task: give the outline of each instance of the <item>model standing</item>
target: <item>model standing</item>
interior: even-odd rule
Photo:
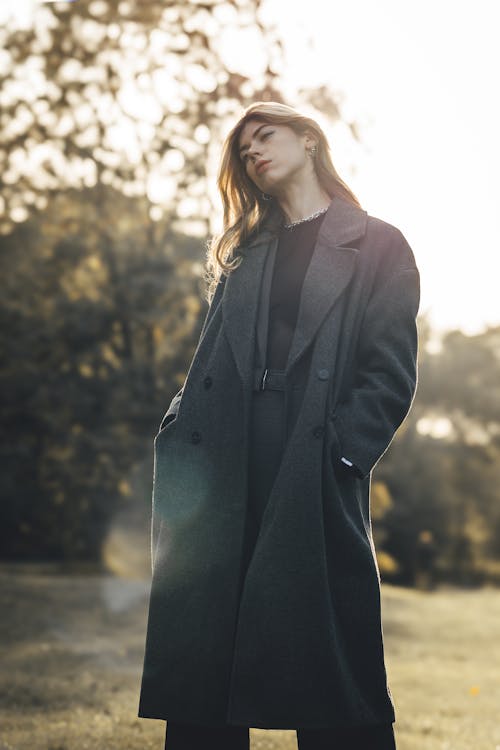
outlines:
[[[373,543],[370,512],[370,475],[410,408],[416,384],[419,277],[411,249],[399,229],[366,213],[334,168],[325,136],[318,123],[286,105],[260,101],[245,111],[223,144],[218,182],[224,208],[224,232],[212,242],[207,265],[214,278],[209,292],[210,306],[183,389],[174,398],[155,437],[152,542],[153,574],[139,716],[167,720],[167,750],[248,749],[249,727],[296,729],[300,750],[393,750],[395,713],[385,671],[380,602],[380,577]]]

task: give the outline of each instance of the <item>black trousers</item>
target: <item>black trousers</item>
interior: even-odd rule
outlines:
[[[255,545],[262,519],[273,484],[280,465],[286,443],[288,426],[285,419],[287,394],[283,391],[275,390],[265,390],[253,392],[249,439],[248,474],[248,500],[246,521],[245,542],[242,563],[241,577],[243,581]]]
[[[396,750],[393,728],[393,724],[382,724],[369,727],[361,727],[314,729],[296,728],[298,750]],[[210,727],[168,722],[166,730],[165,750],[249,750],[249,728],[233,726],[219,727]]]
[[[281,460],[291,427],[286,418],[287,413],[293,413],[294,406],[293,398],[300,400],[299,394],[280,390],[255,391],[253,397],[249,441],[249,496],[246,522],[245,545],[241,573],[242,584],[250,561],[262,518]],[[392,723],[365,727],[314,729],[296,728],[298,750],[396,750]],[[236,726],[208,727],[167,721],[165,750],[249,750],[249,728]]]

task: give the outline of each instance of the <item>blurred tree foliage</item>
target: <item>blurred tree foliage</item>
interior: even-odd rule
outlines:
[[[130,199],[109,189],[95,189],[58,195],[40,219],[31,219],[1,240],[0,271],[4,282],[0,307],[0,342],[5,356],[0,371],[0,396],[2,415],[2,457],[9,470],[2,473],[0,548],[4,557],[98,558],[110,518],[121,498],[127,499],[130,469],[150,451],[150,436],[171,396],[183,382],[186,365],[192,355],[202,313],[202,285],[199,240],[180,235],[163,236],[148,216],[148,202],[144,199]]]
[[[434,577],[468,584],[480,583],[485,580],[500,582],[500,506],[499,502],[500,472],[500,328],[492,328],[471,337],[459,331],[447,332],[438,351],[428,350],[429,330],[423,320],[420,335],[421,345],[418,388],[412,411],[377,470],[377,479],[385,484],[391,496],[391,505],[381,520],[384,549],[397,564],[397,571],[387,570],[387,576],[410,584],[418,578],[423,546],[432,559]]]
[[[5,357],[0,368],[3,472],[1,481],[0,556],[98,560],[113,512],[129,497],[131,469],[152,454],[150,438],[183,379],[194,350],[204,313],[204,247],[217,202],[214,174],[223,136],[244,105],[259,99],[281,99],[277,84],[283,64],[278,34],[260,19],[260,0],[181,2],[110,0],[81,0],[73,4],[34,5],[31,24],[12,19],[0,29],[0,265],[4,288],[0,304],[1,342]],[[329,91],[302,92],[302,100],[323,108],[331,118],[339,117],[336,103]]]
[[[220,150],[221,133],[243,105],[257,99],[280,98],[276,86],[281,64],[281,44],[275,32],[260,21],[260,0],[169,2],[161,0],[80,0],[74,4],[60,3],[37,6],[30,27],[0,27],[0,198],[1,232],[9,231],[13,221],[23,221],[33,210],[45,208],[50,197],[65,188],[86,188],[106,183],[128,196],[148,195],[155,220],[166,212],[179,219],[191,219],[199,236],[207,235],[207,221],[214,208],[205,178]],[[250,50],[249,60],[241,56],[242,47]]]

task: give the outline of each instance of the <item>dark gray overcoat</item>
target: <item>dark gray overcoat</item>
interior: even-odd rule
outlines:
[[[239,267],[218,284],[182,391],[173,400],[155,437],[152,536],[153,577],[138,716],[204,724],[228,724],[266,728],[329,727],[395,721],[394,707],[385,672],[380,603],[380,577],[373,543],[369,505],[371,473],[410,408],[416,385],[417,334],[415,321],[419,302],[419,277],[411,247],[397,228],[336,197],[325,215],[304,281],[297,324],[287,365],[288,377],[302,384],[303,399],[296,405],[292,429],[241,590],[239,586],[247,495],[249,422],[260,289],[266,257],[277,245],[277,210],[255,236],[240,247],[243,259]],[[359,467],[359,477],[342,467],[341,455]]]

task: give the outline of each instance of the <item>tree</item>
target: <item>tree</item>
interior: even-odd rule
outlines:
[[[158,416],[183,381],[204,313],[202,279],[204,244],[214,216],[214,167],[223,133],[242,107],[257,99],[280,99],[281,46],[277,33],[260,22],[260,0],[185,2],[105,0],[81,0],[77,3],[38,5],[31,25],[6,24],[0,31],[2,72],[0,80],[0,266],[5,280],[0,308],[1,340],[6,359],[0,370],[3,457],[11,469],[2,475],[0,546],[3,557],[41,557],[98,560],[112,515],[120,502],[127,502],[132,466],[150,456],[150,438],[159,422]],[[322,87],[315,92],[302,92],[303,100],[327,108],[330,118],[339,116],[334,97]],[[250,38],[252,53],[246,60],[233,52]]]
[[[474,336],[467,336],[459,331],[450,331],[444,335],[440,349],[432,353],[426,348],[427,334],[423,321],[417,395],[410,414],[379,468],[377,476],[387,484],[394,503],[384,517],[386,550],[401,563],[400,580],[410,584],[415,578],[419,536],[425,531],[431,531],[436,547],[436,565],[443,578],[464,583],[478,582],[487,578],[499,580],[498,560],[500,556],[499,534],[500,526],[499,496],[500,474],[500,328],[492,328]]]
[[[81,0],[74,4],[38,5],[31,27],[0,29],[3,52],[1,90],[0,141],[1,231],[8,232],[14,222],[24,221],[31,212],[44,210],[50,197],[65,189],[108,185],[128,196],[146,196],[151,203],[150,216],[157,221],[164,214],[206,237],[215,194],[208,189],[206,180],[226,124],[243,105],[257,99],[280,98],[276,86],[280,65],[280,43],[277,34],[259,21],[260,0],[192,3],[152,1],[131,3],[121,0]],[[251,73],[239,71],[236,54],[232,59],[225,50],[235,50],[238,39],[245,40],[249,33],[254,41]]]

